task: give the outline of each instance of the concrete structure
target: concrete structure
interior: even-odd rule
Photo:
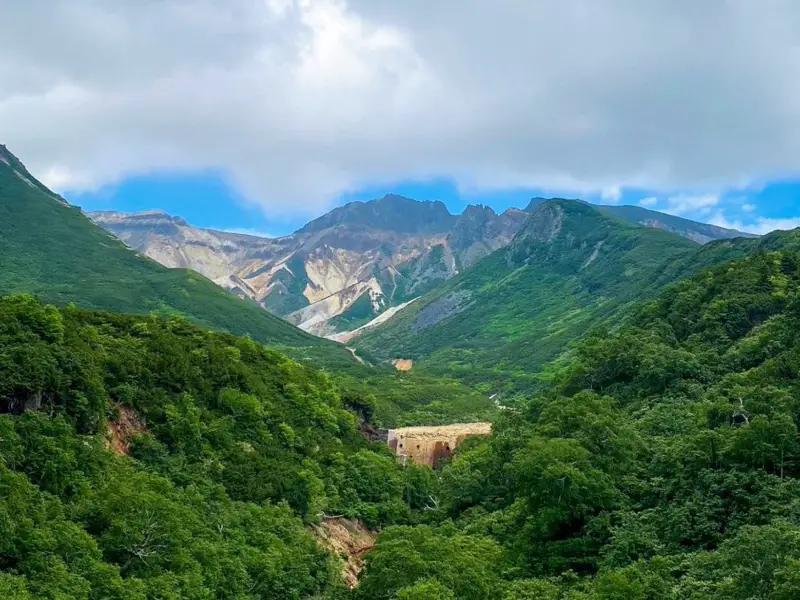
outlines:
[[[407,427],[388,431],[387,442],[404,465],[409,459],[418,464],[437,467],[442,459],[451,456],[456,447],[468,436],[491,434],[491,423],[482,422],[437,426]]]

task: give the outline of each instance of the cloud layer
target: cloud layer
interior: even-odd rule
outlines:
[[[36,173],[58,188],[91,189],[134,175],[156,171],[222,169],[245,197],[271,212],[316,213],[338,194],[366,184],[436,176],[452,177],[464,188],[532,187],[602,195],[613,200],[623,187],[658,190],[680,199],[679,190],[702,190],[672,208],[680,215],[699,197],[707,203],[723,190],[800,172],[800,7],[792,0],[650,0],[495,1],[293,0],[0,0],[0,136]]]

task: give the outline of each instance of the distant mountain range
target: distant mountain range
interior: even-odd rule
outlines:
[[[112,212],[89,212],[89,217],[134,249],[169,267],[191,268],[236,294],[253,300],[271,312],[318,336],[330,336],[362,327],[390,307],[396,307],[427,292],[512,241],[536,207],[546,199],[534,198],[525,210],[511,208],[500,214],[488,206],[470,205],[459,215],[452,215],[442,202],[420,201],[389,194],[373,201],[347,203],[312,221],[292,235],[271,239],[193,227],[181,218],[158,212],[127,214]],[[673,232],[698,243],[749,235],[633,206],[597,207],[629,222]]]
[[[356,202],[337,208],[308,224],[292,235],[269,239],[192,227],[182,219],[157,212],[127,214],[103,212],[89,213],[90,218],[133,248],[166,266],[194,269],[234,293],[251,298],[268,310],[311,332],[322,335],[356,327],[370,320],[387,308],[398,305],[425,292],[497,249],[507,245],[529,215],[520,209],[510,209],[498,215],[488,206],[470,206],[460,215],[452,215],[442,202],[420,202],[399,196],[389,195],[371,202]]]

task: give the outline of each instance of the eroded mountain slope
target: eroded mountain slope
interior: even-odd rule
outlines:
[[[398,305],[427,291],[493,251],[508,244],[527,218],[525,211],[510,209],[499,215],[487,206],[470,206],[460,215],[452,215],[442,202],[422,202],[391,195],[374,201],[350,203],[312,221],[291,236],[269,239],[193,227],[181,219],[159,212],[147,212],[130,215],[112,212],[91,213],[89,217],[130,246],[168,267],[192,268],[234,293],[251,298],[267,309],[310,331],[322,335],[355,328],[366,323],[389,307]]]

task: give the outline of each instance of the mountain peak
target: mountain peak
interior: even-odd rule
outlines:
[[[69,204],[64,198],[50,190],[30,173],[22,162],[4,145],[0,143],[0,169],[4,169],[9,171],[20,180],[31,188],[44,193],[54,200],[65,206],[69,206]]]
[[[528,204],[524,210],[527,212],[533,213],[539,205],[549,202],[556,201],[575,202],[585,204],[589,204],[583,200],[577,199],[567,199],[555,197],[551,198],[535,197],[530,200]]]
[[[441,201],[420,201],[394,194],[388,194],[380,198],[367,201],[354,201],[337,208],[307,224],[297,233],[313,233],[341,225],[345,225],[403,233],[431,233],[448,231],[455,218]]]
[[[579,200],[551,199],[539,203],[511,244],[507,252],[509,264],[520,266],[532,260],[537,260],[558,263],[569,270],[576,271],[595,261],[601,249],[606,252],[608,248],[607,241],[613,238],[619,242],[624,236],[631,237],[631,243],[636,244],[639,237],[651,237],[668,236],[672,245],[691,247],[694,243],[675,234],[648,230],[607,213],[600,208]],[[629,236],[631,231],[636,232],[634,236]]]
[[[478,218],[489,219],[495,217],[496,213],[491,206],[480,204],[473,204],[466,207],[460,216],[462,218],[468,218],[473,219]]]

